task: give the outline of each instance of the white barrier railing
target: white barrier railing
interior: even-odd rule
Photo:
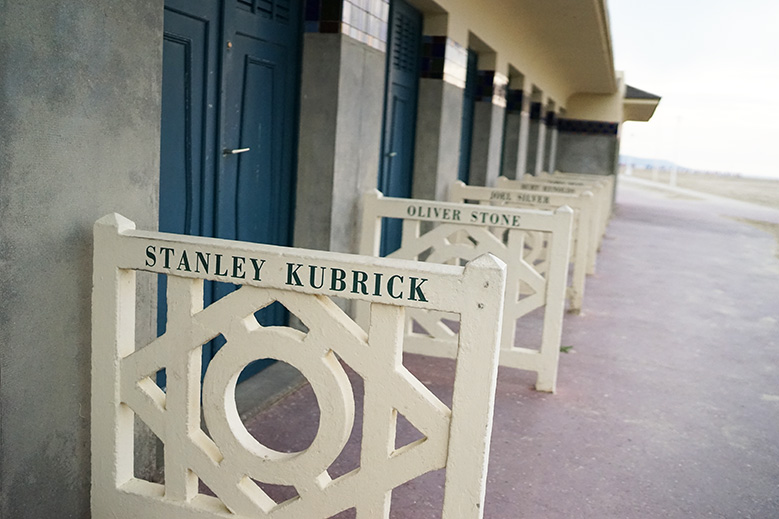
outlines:
[[[571,248],[570,259],[573,264],[567,294],[571,313],[579,313],[582,308],[587,271],[589,266],[590,250],[594,245],[591,238],[594,224],[593,196],[590,191],[575,195],[514,190],[465,185],[459,180],[450,185],[449,197],[452,202],[474,202],[485,205],[543,209],[548,210],[567,205],[574,210],[572,237],[573,243]]]
[[[505,177],[499,177],[496,182],[496,187],[500,189],[512,189],[526,191],[574,195],[580,195],[588,191],[593,194],[593,201],[591,207],[594,223],[591,228],[590,244],[596,245],[589,247],[587,274],[592,275],[596,272],[597,252],[600,248],[602,238],[605,232],[611,210],[611,196],[607,191],[607,185],[600,181],[586,182],[574,180],[560,180],[555,177],[546,177],[542,179],[531,176],[532,180],[525,178],[521,180],[511,180]]]
[[[542,172],[537,178],[543,181],[566,183],[583,183],[583,185],[600,185],[605,187],[605,197],[609,210],[606,216],[608,221],[612,213],[613,207],[613,197],[615,189],[616,175],[603,175],[556,171],[555,173]]]
[[[376,190],[364,196],[363,221],[359,253],[379,256],[382,217],[402,220],[402,240],[399,248],[387,257],[441,263],[458,264],[488,253],[495,255],[508,264],[501,339],[500,365],[537,372],[536,390],[555,392],[563,317],[573,211],[565,206],[552,211],[526,210],[398,198],[385,198]],[[415,353],[454,358],[456,354],[457,333],[448,323],[452,317],[442,313],[415,309],[408,313],[405,350]],[[517,320],[540,307],[544,309],[540,344],[530,344],[525,340],[519,348],[515,343]],[[363,319],[358,308],[358,323]]]
[[[499,259],[485,255],[462,267],[321,252],[134,230],[134,223],[114,213],[95,224],[92,353],[92,517],[122,519],[204,519],[227,518],[323,519],[354,507],[359,519],[388,519],[392,489],[427,472],[446,467],[443,518],[482,518],[506,267]],[[281,453],[259,443],[245,428],[236,411],[235,388],[238,376],[248,363],[263,358],[279,359],[297,368],[311,382],[320,410],[319,430],[310,447],[297,453]],[[460,314],[461,323],[451,410],[401,364],[405,308],[432,309]],[[168,275],[166,332],[146,346],[135,349],[135,271]],[[133,476],[133,424],[137,415],[164,443],[165,482],[161,485]],[[354,394],[342,362],[361,376],[365,385],[360,467],[332,480],[328,470],[350,437],[355,413]],[[253,313],[277,300],[306,326],[306,332],[283,326],[262,327]],[[364,331],[330,299],[335,296],[371,302],[368,330]],[[394,448],[397,413],[402,413],[425,437],[398,449]],[[242,285],[239,289],[203,308],[203,280],[223,281]],[[201,346],[221,334],[227,341],[210,362],[201,384]],[[277,504],[256,482],[294,486],[299,496]],[[168,382],[164,391],[154,382],[155,372],[165,368]],[[216,494],[215,498],[198,492],[198,479]]]
[[[605,235],[605,231],[609,220],[613,212],[613,205],[615,190],[616,175],[602,175],[555,171],[555,173],[542,172],[537,178],[541,181],[584,186],[595,186],[596,191],[599,186],[603,188],[602,199],[602,205],[608,209],[602,214],[603,221],[602,225],[603,229],[602,235]]]

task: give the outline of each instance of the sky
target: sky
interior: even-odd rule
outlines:
[[[622,128],[621,153],[625,155],[670,160],[685,168],[766,177],[779,178],[779,0],[654,0],[650,2],[631,0],[608,0],[608,4],[616,69],[624,71],[626,82],[630,85],[663,97],[650,122],[626,122]]]

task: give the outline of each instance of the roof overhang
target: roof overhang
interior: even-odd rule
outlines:
[[[634,121],[645,122],[650,120],[654,113],[660,101],[661,97],[628,85],[626,88],[625,96],[623,102],[623,121]]]
[[[471,46],[477,37],[489,47],[482,50],[486,56],[489,49],[496,53],[495,69],[505,74],[512,68],[520,73],[528,83],[524,85],[527,92],[531,84],[543,92],[544,100],[552,99],[559,105],[564,105],[566,99],[575,93],[618,94],[619,86],[614,68],[611,38],[606,0],[491,0],[487,2],[472,0],[408,0],[426,14],[425,30],[432,34],[445,34],[463,46]]]
[[[588,0],[572,2],[568,0],[515,1],[518,18],[529,18],[539,45],[549,53],[546,59],[555,60],[560,71],[564,71],[563,79],[567,84],[570,93],[612,94],[618,91],[618,83],[615,71],[608,13],[605,0]]]

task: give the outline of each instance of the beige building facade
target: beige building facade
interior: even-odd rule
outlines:
[[[377,187],[386,195],[446,201],[449,185],[462,178],[472,185],[492,186],[500,175],[513,179],[554,170],[614,176],[623,120],[649,120],[660,98],[627,85],[614,67],[606,1],[450,0],[143,0],[121,3],[99,0],[57,4],[34,0],[0,3],[0,260],[4,272],[0,319],[0,517],[89,517],[91,356],[90,329],[93,223],[113,211],[136,221],[138,228],[351,253],[357,252],[362,194]],[[143,278],[136,286],[140,304],[135,323],[139,336],[154,337],[160,329],[156,280]],[[154,471],[154,446],[150,443],[139,467],[138,471]]]

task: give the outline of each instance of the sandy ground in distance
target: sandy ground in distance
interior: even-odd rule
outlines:
[[[768,179],[743,177],[734,175],[724,175],[700,173],[678,172],[677,177],[677,187],[751,203],[779,210],[779,179]],[[734,218],[775,236],[777,241],[776,256],[779,257],[779,224],[767,221],[739,218]],[[659,184],[668,185],[670,178],[670,171],[657,171],[638,169],[633,171],[631,176],[642,179],[655,181]],[[672,197],[685,199],[688,195],[680,194]]]
[[[677,176],[677,186],[683,188],[735,199],[779,209],[779,179],[763,179],[743,177],[731,175],[724,175],[680,172]],[[652,170],[633,170],[633,176],[648,180],[655,180]],[[668,184],[670,171],[658,171],[656,180],[661,183]]]

